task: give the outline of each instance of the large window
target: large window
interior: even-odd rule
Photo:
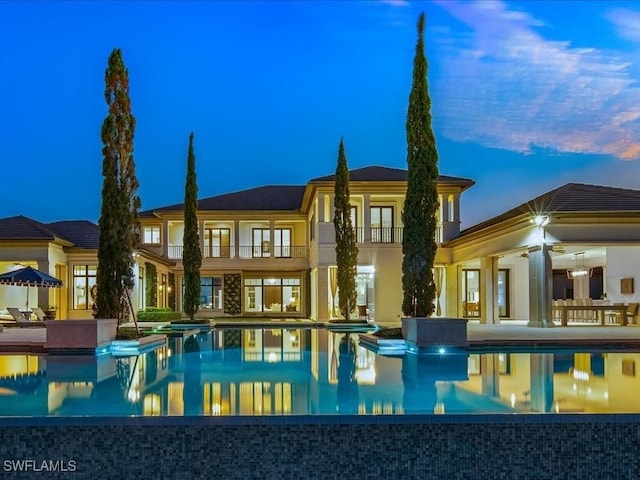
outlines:
[[[274,256],[276,257],[291,258],[291,242],[292,236],[290,228],[278,228],[274,230],[274,236],[273,240],[274,244]],[[253,241],[252,247],[253,257],[270,257],[270,253],[271,233],[270,229],[253,229],[252,233]]]
[[[226,228],[207,228],[204,232],[205,253],[205,257],[224,258],[230,258],[230,229]]]
[[[160,227],[156,226],[152,227],[143,227],[143,240],[144,244],[160,244]]]
[[[222,277],[201,277],[200,302],[199,309],[207,309],[220,310],[223,308],[222,303],[223,300],[222,295]],[[184,297],[184,276],[182,285],[183,299]]]
[[[281,229],[274,229],[274,253],[276,257],[291,258],[291,228],[283,228]]]
[[[90,310],[95,300],[95,296],[96,292],[94,287],[96,284],[96,273],[97,267],[93,265],[75,265],[73,268],[73,281],[74,297],[73,308],[77,310]]]
[[[300,278],[265,278],[249,279],[244,279],[244,308],[246,312],[299,312],[301,303],[300,290]]]
[[[480,317],[480,269],[470,269],[468,270],[463,270],[462,283],[462,290],[464,297],[462,304],[463,314],[464,317]]]
[[[391,243],[394,241],[393,234],[393,207],[374,206],[370,208],[371,218],[371,241],[378,243]]]
[[[253,257],[270,257],[270,229],[253,229],[252,234],[253,239],[252,246],[252,251]]]

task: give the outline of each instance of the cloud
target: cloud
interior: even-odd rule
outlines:
[[[389,5],[393,7],[405,7],[409,6],[409,1],[407,0],[380,0],[381,3]]]
[[[459,2],[448,0],[437,3],[469,28],[465,33],[452,34],[432,48],[443,49],[438,54],[444,74],[434,82],[434,118],[442,120],[442,133],[453,140],[465,142],[478,142],[486,146],[528,152],[537,147],[565,152],[610,154],[622,159],[640,159],[640,90],[637,79],[628,72],[631,61],[597,48],[576,48],[567,41],[546,40],[537,32],[537,28],[546,24],[522,11],[516,11],[503,2]]]
[[[613,23],[617,30],[619,35],[622,37],[635,42],[640,42],[640,11],[632,11],[634,10],[619,8],[621,9],[616,9],[608,13],[607,18]]]

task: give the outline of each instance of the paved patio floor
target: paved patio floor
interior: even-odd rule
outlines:
[[[467,329],[469,342],[472,346],[511,345],[515,346],[532,345],[572,345],[611,346],[615,345],[640,347],[640,326],[636,325],[624,326],[574,326],[546,328],[535,328],[527,327],[525,322],[512,322],[495,325],[488,325],[470,322]],[[0,352],[19,351],[43,351],[46,335],[46,328],[5,328],[0,333]],[[287,321],[285,326],[278,322],[243,322],[242,326],[247,326],[279,328],[286,327],[290,328],[294,325],[307,326],[312,322],[302,320],[294,322]],[[140,327],[158,326],[158,323],[149,324],[141,323]]]

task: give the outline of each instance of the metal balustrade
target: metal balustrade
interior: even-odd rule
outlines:
[[[291,245],[293,246],[273,246],[273,254],[267,246],[240,246],[238,258],[248,259],[255,258],[269,258],[273,256],[275,258],[307,258],[307,246]],[[236,258],[236,253],[235,246],[221,247],[214,247],[204,246],[203,258]],[[168,247],[168,258],[173,259],[182,259],[183,245],[172,245]]]

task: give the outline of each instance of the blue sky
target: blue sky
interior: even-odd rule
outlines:
[[[0,160],[2,164],[0,217],[22,214],[45,222],[66,219],[99,219],[101,179],[100,127],[105,116],[104,73],[111,49],[120,48],[129,71],[132,108],[137,121],[134,152],[143,210],[183,201],[188,135],[193,130],[200,198],[267,184],[299,184],[334,171],[340,137],[344,138],[350,169],[374,164],[406,169],[405,123],[418,16],[424,10],[427,20],[425,38],[434,131],[437,139],[440,173],[473,178],[477,184],[463,195],[462,227],[472,225],[569,181],[640,189],[640,6],[637,2],[593,1],[476,2],[447,0],[430,2],[394,0],[308,1],[83,2],[0,2],[0,90],[4,93],[0,118]]]

